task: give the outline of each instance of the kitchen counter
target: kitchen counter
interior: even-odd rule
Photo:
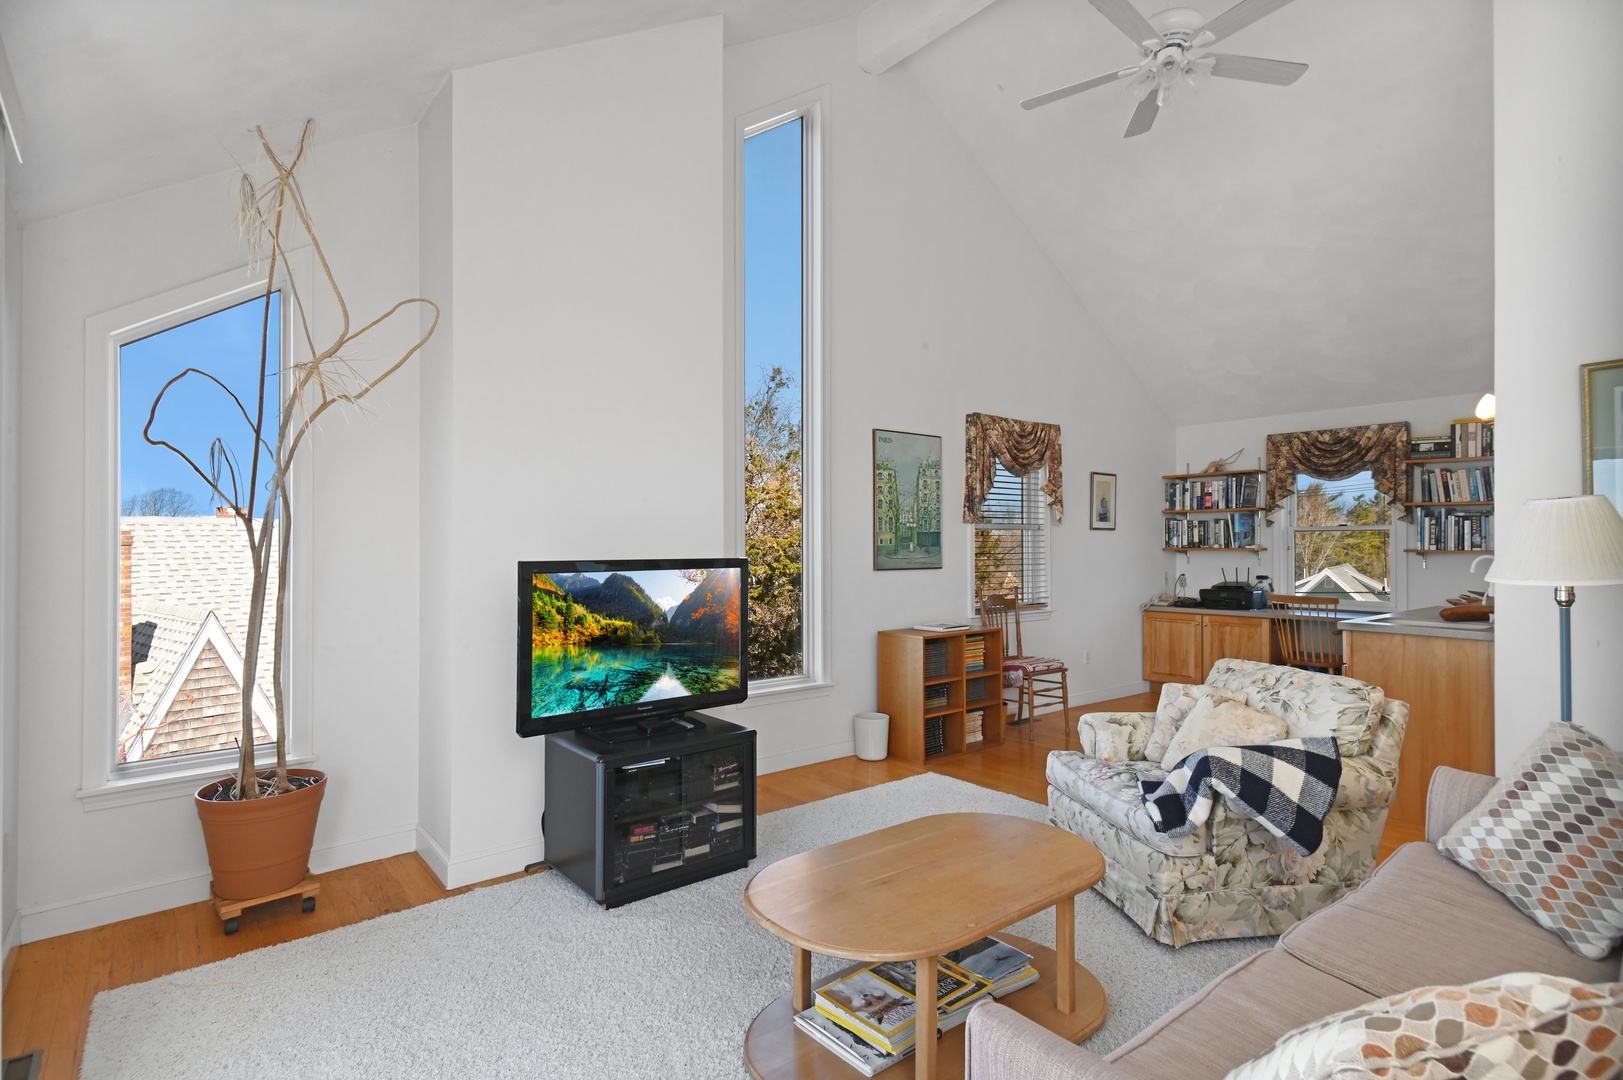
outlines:
[[[1364,632],[1493,641],[1494,630],[1492,621],[1467,621],[1449,622],[1440,618],[1441,607],[1428,607],[1338,621],[1338,631]]]

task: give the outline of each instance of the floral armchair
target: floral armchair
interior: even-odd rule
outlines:
[[[1106,856],[1106,876],[1096,887],[1158,941],[1175,946],[1201,940],[1274,935],[1358,886],[1373,871],[1388,810],[1395,791],[1399,757],[1408,717],[1408,704],[1386,698],[1383,689],[1349,678],[1243,660],[1225,659],[1216,662],[1202,687],[1166,684],[1156,713],[1091,713],[1079,718],[1080,751],[1051,751],[1046,767],[1051,822],[1091,841]],[[1159,762],[1179,724],[1203,695],[1245,702],[1250,707],[1285,719],[1293,736],[1334,734],[1342,757],[1342,774],[1320,848],[1309,856],[1300,855],[1219,794],[1209,821],[1187,836],[1172,837],[1156,832],[1141,801],[1137,781],[1166,775]]]

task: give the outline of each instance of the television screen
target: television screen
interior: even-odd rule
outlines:
[[[748,567],[745,559],[703,559],[588,562],[519,562],[518,570],[519,611],[517,729],[525,737],[739,702],[747,697],[747,605],[744,600]]]

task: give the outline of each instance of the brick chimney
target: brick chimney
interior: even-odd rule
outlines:
[[[217,518],[236,518],[240,516],[240,512],[236,507],[228,506],[220,506],[216,508],[216,514]]]
[[[119,679],[121,692],[130,690],[133,684],[132,643],[133,622],[131,574],[133,539],[133,530],[121,528],[119,561],[120,573],[119,610],[120,624]]]

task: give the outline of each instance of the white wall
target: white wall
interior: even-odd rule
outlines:
[[[442,280],[449,246],[449,296],[457,314],[448,355],[430,360],[436,396],[424,414],[424,454],[440,457],[424,475],[424,506],[450,522],[424,573],[439,575],[449,593],[425,607],[422,637],[424,727],[423,790],[434,795],[418,848],[450,886],[511,872],[541,856],[542,740],[520,741],[514,732],[515,566],[518,559],[672,557],[724,552],[723,469],[722,258],[721,19],[713,18],[484,65],[453,74],[451,97],[430,108],[423,194],[443,204],[424,209],[432,280]]]
[[[733,120],[807,91],[827,86],[828,347],[833,690],[825,695],[735,708],[731,717],[757,729],[763,771],[852,753],[851,715],[876,707],[876,631],[928,619],[963,617],[969,611],[968,527],[960,524],[965,413],[978,411],[1061,424],[1068,519],[1052,529],[1054,615],[1026,625],[1026,648],[1071,658],[1071,701],[1077,703],[1142,690],[1139,634],[1121,629],[1136,624],[1139,603],[1159,586],[1161,561],[1157,485],[1173,430],[914,77],[901,66],[875,78],[857,68],[855,19],[731,47],[726,52],[726,122],[731,163]],[[943,570],[875,572],[872,568],[872,441],[873,427],[939,434],[943,441]],[[1117,531],[1089,531],[1087,514],[1089,471],[1117,472],[1123,510]]]
[[[9,152],[0,147],[0,957],[9,958],[11,949],[20,943],[17,878],[18,856],[17,814],[18,800],[18,623],[17,598],[19,563],[19,469],[18,331],[21,249],[19,233],[5,190],[5,170],[12,165]]]
[[[1200,471],[1211,461],[1242,451],[1233,469],[1257,468],[1266,455],[1266,438],[1270,434],[1359,425],[1408,421],[1413,435],[1447,434],[1452,420],[1473,416],[1476,403],[1487,386],[1456,396],[1225,421],[1179,427],[1173,457],[1166,472]],[[1415,546],[1413,524],[1402,524],[1391,582],[1396,610],[1439,604],[1467,589],[1485,590],[1486,562],[1474,573],[1469,569],[1474,557],[1462,555],[1430,556],[1423,565],[1420,556],[1402,554],[1402,548]],[[1284,541],[1282,527],[1263,527],[1260,543],[1269,549],[1260,558],[1232,553],[1191,553],[1188,558],[1170,555],[1169,574],[1187,573],[1189,596],[1223,579],[1225,566],[1272,575],[1278,591],[1289,591],[1291,576],[1276,567],[1276,557]]]
[[[29,569],[18,590],[20,750],[18,899],[25,941],[207,898],[208,871],[190,794],[90,812],[79,799],[85,665],[82,593],[88,531],[113,525],[85,520],[85,319],[243,265],[234,227],[235,190],[225,172],[33,224],[22,231],[25,265],[19,393],[29,404],[21,419],[20,560]],[[316,764],[332,776],[311,861],[317,871],[411,850],[415,823],[417,609],[417,370],[409,366],[369,401],[367,416],[326,426],[307,449],[319,467],[308,525],[315,569],[313,619]],[[397,300],[417,294],[416,132],[408,128],[318,147],[301,178],[326,251],[354,315],[369,318]],[[358,355],[398,355],[417,337],[414,318],[355,349]],[[321,305],[317,334],[330,329],[331,304]]]
[[[1499,544],[1513,538],[1520,507],[1529,499],[1577,494],[1583,490],[1578,366],[1623,357],[1623,203],[1617,195],[1617,178],[1623,174],[1623,70],[1612,59],[1611,46],[1623,32],[1623,7],[1612,0],[1494,0],[1496,355]],[[1560,712],[1557,610],[1549,588],[1507,587],[1499,591],[1496,660],[1497,759],[1501,770]],[[1623,651],[1623,587],[1581,588],[1572,612],[1573,719],[1617,748],[1623,748],[1623,715],[1616,692],[1617,659]]]

